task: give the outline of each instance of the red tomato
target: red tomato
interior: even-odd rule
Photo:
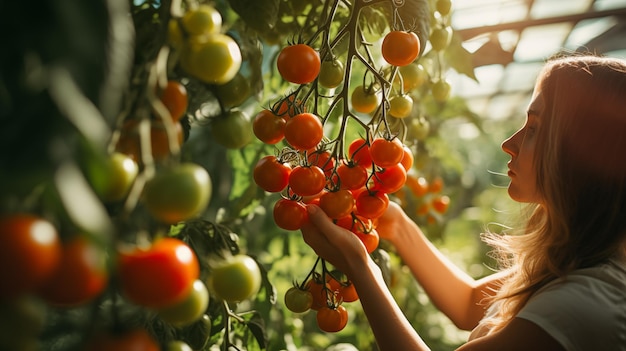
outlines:
[[[372,160],[376,165],[384,168],[398,164],[402,159],[404,155],[404,146],[398,138],[389,139],[381,137],[373,139],[369,149]]]
[[[151,308],[163,308],[174,304],[184,299],[192,287],[194,282],[199,276],[199,263],[194,251],[184,242],[176,238],[166,237],[155,241],[149,248],[138,248],[128,251],[120,250],[119,255],[118,267],[121,287],[126,297],[135,304]]]
[[[347,163],[342,163],[338,166],[336,171],[339,178],[339,184],[341,188],[351,190],[355,190],[361,188],[367,183],[368,173],[366,168],[360,165],[353,163],[349,162]]]
[[[423,177],[418,177],[407,175],[406,184],[411,191],[413,195],[417,197],[421,197],[428,193],[429,185],[427,180]]]
[[[289,176],[289,186],[292,192],[300,196],[311,196],[317,194],[323,190],[326,183],[326,178],[322,169],[316,166],[296,166],[291,172]]]
[[[361,241],[364,245],[368,253],[372,253],[378,246],[380,241],[379,233],[374,229],[372,229],[367,232],[360,230],[353,230],[353,232]]]
[[[306,285],[306,289],[311,293],[313,300],[311,307],[311,309],[315,310],[319,310],[328,304],[328,293],[331,293],[331,288],[328,283],[322,284],[321,281],[314,278],[308,281]]]
[[[339,289],[339,294],[343,302],[353,302],[358,300],[359,299],[358,294],[356,290],[354,285],[350,282],[346,283],[348,284],[342,284]]]
[[[283,48],[277,58],[277,67],[279,72],[284,79],[292,83],[299,84],[306,84],[311,82],[317,78],[321,68],[321,62],[319,54],[315,49],[305,44],[295,44]]]
[[[258,139],[267,144],[275,144],[284,139],[284,134],[286,122],[284,118],[278,116],[268,109],[264,109],[256,115],[253,121],[253,132]]]
[[[355,200],[351,192],[346,189],[339,189],[341,190],[327,192],[321,196],[319,206],[325,212],[327,216],[333,219],[336,219],[347,216],[351,213],[354,207]]]
[[[173,121],[177,121],[181,119],[187,110],[188,104],[188,96],[187,91],[184,85],[178,81],[170,80],[164,89],[161,93],[160,98],[163,103],[169,111],[171,115]]]
[[[294,116],[288,120],[285,126],[285,132],[284,132],[286,141],[293,147],[298,150],[308,150],[317,146],[323,138],[323,126],[319,117],[311,113],[304,112]]]
[[[447,212],[450,202],[450,198],[446,195],[439,195],[435,197],[431,201],[433,209],[438,212],[442,214],[446,212]]]
[[[351,142],[348,148],[349,159],[353,161],[357,164],[362,166],[366,168],[370,168],[372,164],[372,160],[369,148],[369,145],[364,138],[358,138]]]
[[[299,230],[308,220],[308,213],[304,204],[298,201],[283,198],[277,201],[273,210],[273,217],[276,224],[281,228],[287,230]]]
[[[371,178],[372,186],[369,188],[373,191],[381,191],[387,193],[392,193],[398,191],[405,184],[407,177],[406,171],[400,162],[394,166],[388,167],[376,172],[374,176]]]
[[[257,163],[253,171],[253,177],[256,184],[264,190],[270,192],[281,192],[288,184],[291,171],[291,167],[287,164],[280,162],[274,155],[269,155],[260,159]]]
[[[326,177],[330,177],[334,168],[335,163],[334,159],[329,151],[320,150],[316,150],[308,153],[307,159],[310,165],[314,165],[319,167],[323,170]]]
[[[384,38],[381,47],[381,53],[386,62],[395,66],[406,66],[413,62],[418,56],[420,52],[420,40],[414,32],[398,31],[390,31]]]
[[[412,167],[414,162],[414,158],[413,154],[411,150],[408,146],[404,145],[403,148],[403,156],[400,162],[407,171]]]
[[[14,214],[1,216],[0,222],[0,298],[13,298],[25,293],[30,292],[39,287],[52,276],[61,259],[61,245],[56,228],[51,223],[44,219],[30,214]]]
[[[322,331],[329,332],[338,332],[345,328],[347,324],[348,320],[348,313],[345,307],[340,305],[334,307],[324,306],[320,309],[317,312],[316,320],[319,327]]]
[[[51,279],[42,287],[40,294],[45,301],[51,305],[63,307],[73,307],[87,303],[102,293],[107,285],[108,281],[108,273],[106,269],[106,254],[104,250],[93,243],[83,236],[77,236],[63,245],[61,262]]]
[[[360,193],[356,200],[356,210],[357,214],[367,218],[372,219],[377,218],[383,215],[387,208],[389,204],[389,198],[387,194],[383,192],[373,192],[365,191]]]

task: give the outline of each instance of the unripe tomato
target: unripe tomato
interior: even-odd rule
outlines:
[[[156,219],[164,223],[172,224],[192,218],[202,213],[208,204],[211,197],[212,189],[211,179],[208,172],[202,166],[192,163],[182,163],[182,164],[159,170],[156,175],[145,184],[142,200],[145,207]]]
[[[224,84],[218,85],[215,88],[215,92],[220,102],[224,108],[232,108],[241,105],[250,95],[250,85],[247,78],[239,71],[231,80]]]
[[[430,132],[430,123],[425,117],[421,116],[420,117],[412,119],[409,124],[409,136],[419,141],[422,141],[427,138]]]
[[[261,284],[261,273],[257,262],[251,257],[243,254],[239,254],[234,256],[218,261],[212,263],[207,283],[210,291],[218,298],[230,302],[238,302],[249,299],[259,291]]]
[[[284,299],[285,307],[291,311],[295,313],[303,313],[311,309],[313,301],[313,297],[310,291],[295,286],[290,287],[285,294]]]
[[[76,236],[63,245],[61,261],[50,280],[40,289],[40,296],[49,304],[61,307],[75,307],[86,303],[92,300],[103,292],[108,282],[108,274],[106,266],[106,254],[104,250],[84,236]]]
[[[390,98],[389,103],[389,113],[392,117],[399,118],[404,118],[410,115],[412,111],[413,107],[413,100],[410,95],[404,94],[402,95],[396,95]]]
[[[174,340],[167,343],[166,348],[164,351],[193,351],[193,349],[186,343],[182,341],[178,340]]]
[[[193,35],[215,34],[220,32],[222,24],[222,18],[220,13],[213,6],[206,4],[202,4],[197,7],[189,10],[183,15],[182,20],[184,27],[188,34]]]
[[[450,95],[451,85],[445,80],[442,79],[435,82],[432,87],[431,90],[434,100],[440,103],[446,102],[449,99]]]
[[[415,32],[397,31],[392,31],[385,35],[381,47],[381,53],[386,62],[395,66],[405,66],[411,64],[418,56],[420,52],[420,41]]]
[[[61,259],[61,245],[56,228],[48,220],[29,214],[10,214],[0,217],[0,298],[15,298],[22,294],[30,292],[44,284],[53,274]]]
[[[253,132],[253,125],[246,113],[238,109],[232,109],[225,114],[214,118],[213,117],[211,124],[211,135],[217,143],[229,149],[240,149],[252,141],[254,135]]]
[[[184,299],[178,303],[158,310],[158,316],[164,321],[176,327],[181,327],[189,325],[201,319],[205,313],[209,303],[209,294],[208,289],[202,280],[197,279],[193,283],[192,288]]]
[[[382,98],[380,94],[372,90],[367,89],[361,85],[355,87],[351,95],[351,105],[354,110],[361,113],[368,114],[372,112],[381,104]]]
[[[218,33],[192,39],[181,51],[180,61],[182,69],[192,76],[206,83],[213,84],[224,84],[233,79],[241,67],[242,61],[241,51],[237,43],[234,39],[227,35]]]
[[[120,249],[118,259],[118,269],[121,287],[124,294],[130,301],[138,305],[158,309],[168,307],[180,302],[187,297],[199,275],[199,263],[194,251],[181,240],[169,236],[155,241],[151,246],[146,248],[138,247],[131,249]]]
[[[428,78],[428,74],[426,70],[422,64],[417,63],[413,63],[399,68],[399,72],[402,79],[403,88],[404,92],[408,92],[421,86],[426,82]],[[393,83],[399,83],[400,79],[398,77]]]
[[[315,49],[305,44],[295,44],[283,48],[277,58],[277,67],[279,72],[284,79],[292,83],[299,84],[306,84],[311,82],[317,78],[321,68],[321,62],[319,54]]]
[[[336,58],[334,59],[322,61],[321,68],[318,79],[318,83],[327,88],[335,88],[340,85],[344,78],[345,72],[343,62]]]
[[[437,0],[436,3],[436,9],[440,14],[444,16],[449,14],[451,10],[452,4],[451,0]]]
[[[119,152],[115,152],[108,156],[107,164],[106,175],[102,189],[100,192],[104,201],[109,202],[116,202],[124,199],[128,193],[139,172],[139,168],[137,163],[134,159],[127,155]]]
[[[429,38],[429,40],[432,46],[433,50],[438,51],[442,51],[446,49],[449,45],[451,41],[452,37],[452,29],[449,25],[444,27],[438,27],[433,29]]]

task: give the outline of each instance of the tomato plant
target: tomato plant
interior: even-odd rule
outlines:
[[[369,148],[370,153],[373,163],[380,167],[389,167],[398,164],[404,156],[404,146],[401,141],[397,138],[390,139],[382,137],[378,137],[373,140]]]
[[[176,122],[182,118],[187,111],[188,103],[188,95],[187,90],[183,84],[177,81],[173,80],[169,80],[163,90],[160,94],[160,98],[163,103],[170,113],[172,120]]]
[[[279,54],[277,60],[277,67],[279,72],[284,79],[292,83],[299,84],[306,84],[311,82],[317,78],[321,68],[321,62],[319,54],[315,49],[305,44],[294,44],[283,48]]]
[[[288,143],[297,150],[308,150],[313,148],[319,144],[323,137],[323,126],[318,116],[312,113],[304,112],[294,116],[288,120],[285,126],[285,138]]]
[[[31,214],[20,213],[16,214],[5,214],[0,219],[0,268],[0,280],[2,284],[0,291],[0,298],[14,298],[38,288],[53,276],[54,272],[60,263],[62,250],[60,240],[56,229],[48,220]]]
[[[284,297],[284,301],[286,308],[295,313],[303,313],[311,309],[313,301],[313,297],[310,291],[301,288],[297,286],[293,286],[287,290]]]
[[[283,198],[276,202],[273,209],[273,219],[277,226],[286,230],[299,230],[308,220],[308,213],[304,204],[298,201]]]
[[[162,169],[151,179],[145,185],[142,198],[143,203],[147,210],[158,220],[164,223],[172,224],[192,218],[201,214],[205,209],[212,195],[212,188],[211,179],[207,171],[202,166],[192,163],[184,163],[177,165]]]
[[[181,327],[189,325],[201,319],[207,309],[209,302],[209,295],[208,288],[202,280],[196,279],[193,283],[191,289],[183,300],[174,304],[157,310],[159,318],[171,325],[177,327]]]
[[[108,276],[106,254],[103,249],[84,236],[79,235],[64,243],[62,249],[62,255],[60,263],[56,268],[53,275],[43,286],[39,291],[39,295],[49,304],[61,307],[75,307],[89,302],[101,294],[107,286]]]
[[[267,144],[275,144],[283,140],[286,122],[284,118],[277,116],[272,110],[264,109],[256,115],[253,121],[253,132],[258,139]]]
[[[211,122],[211,134],[214,140],[219,144],[229,149],[239,149],[250,143],[254,135],[253,128],[253,124],[244,111],[237,109],[232,109],[227,112],[219,116],[213,118]]]
[[[126,298],[138,305],[157,309],[167,307],[180,302],[187,296],[193,287],[194,282],[199,278],[199,263],[195,253],[187,244],[177,238],[168,237],[157,240],[148,247],[121,248],[118,253],[118,269],[121,288]]]
[[[354,207],[355,200],[352,194],[349,190],[345,189],[339,189],[339,190],[327,192],[320,197],[319,207],[331,218],[335,219],[343,217],[349,215],[352,211]]]
[[[261,284],[261,274],[260,269],[257,263],[252,257],[242,254],[238,254],[224,259],[217,259],[211,262],[211,266],[207,282],[208,289],[218,298],[230,302],[239,302],[250,298],[259,291]]]
[[[322,169],[317,166],[295,166],[292,170],[289,176],[289,186],[292,192],[301,196],[309,196],[317,194],[323,190],[326,183],[326,178]]]
[[[181,68],[190,75],[206,83],[213,84],[224,84],[233,79],[240,69],[242,62],[242,57],[240,49],[237,43],[234,39],[227,35],[218,33],[207,35],[194,37],[190,42],[183,46],[180,56]]]
[[[417,35],[413,32],[394,30],[386,34],[381,45],[381,53],[386,62],[395,66],[405,66],[411,64],[418,56],[420,52],[420,41]]]
[[[319,327],[322,331],[329,332],[338,332],[344,329],[347,324],[348,320],[348,313],[346,308],[341,305],[336,306],[324,306],[320,308],[317,312],[316,319]]]
[[[289,183],[289,177],[292,170],[290,166],[282,162],[273,155],[268,155],[263,157],[258,161],[253,170],[253,177],[256,184],[264,190],[270,192],[281,192]]]

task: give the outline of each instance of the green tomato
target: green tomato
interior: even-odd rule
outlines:
[[[452,3],[451,0],[437,0],[436,5],[436,9],[440,14],[444,16],[449,14],[451,10]]]
[[[405,94],[403,95],[396,95],[390,98],[389,103],[389,114],[393,117],[401,119],[406,117],[410,115],[412,111],[413,107],[413,100],[410,95]]]
[[[109,156],[107,164],[107,180],[101,195],[104,200],[108,202],[114,202],[119,201],[125,198],[138,174],[139,170],[137,163],[129,156],[118,152],[114,152]]]
[[[252,257],[243,254],[239,254],[212,264],[207,283],[210,290],[213,295],[222,300],[229,302],[239,302],[250,298],[257,293],[261,285],[261,274],[259,266]]]
[[[452,37],[452,29],[449,25],[445,27],[438,27],[433,30],[430,36],[429,40],[432,46],[433,50],[438,51],[442,51],[446,49],[449,45],[451,41]]]
[[[366,89],[362,86],[356,86],[351,95],[351,105],[354,110],[358,112],[368,114],[374,111],[382,101],[380,94]]]
[[[334,59],[330,60],[324,60],[321,65],[320,74],[319,72],[318,80],[319,84],[327,88],[335,88],[340,85],[344,78],[344,66],[342,62],[338,59]]]
[[[192,163],[183,163],[172,167],[159,170],[155,176],[145,184],[142,200],[146,208],[156,219],[168,224],[172,224],[192,218],[200,214],[204,211],[210,200],[212,191],[211,179],[208,172],[202,166]]]
[[[186,298],[182,301],[171,306],[158,310],[159,317],[164,321],[176,327],[181,327],[189,325],[199,320],[204,315],[209,303],[209,293],[205,284],[200,280],[196,280],[193,284],[191,290]]]
[[[422,141],[429,135],[430,129],[430,123],[425,117],[421,116],[411,120],[409,126],[409,135],[417,140]]]
[[[296,286],[292,286],[285,294],[284,300],[286,308],[295,313],[303,313],[309,310],[313,303],[313,297],[310,291],[301,289]]]
[[[167,343],[166,348],[164,351],[193,351],[193,349],[186,343],[182,341],[178,340],[174,340]]]
[[[426,70],[422,64],[417,63],[413,63],[408,65],[399,67],[399,72],[402,78],[402,85],[404,92],[408,92],[412,90],[420,87],[426,82],[428,78],[428,74]],[[399,78],[394,81],[394,83],[399,84],[400,80]]]
[[[211,125],[211,133],[215,141],[219,144],[229,149],[239,149],[251,142],[254,137],[252,123],[246,114],[242,111],[238,109],[233,109],[223,115],[213,118]]]
[[[224,84],[215,86],[215,92],[223,107],[225,108],[229,108],[241,105],[250,95],[250,85],[246,77],[239,72],[230,81]]]
[[[445,102],[449,99],[451,87],[449,83],[442,79],[437,81],[436,81],[431,88],[432,95],[435,100],[436,101],[441,103]]]

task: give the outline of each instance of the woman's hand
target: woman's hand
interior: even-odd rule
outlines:
[[[334,224],[330,218],[316,205],[307,205],[307,209],[309,213],[309,223],[305,224],[301,229],[304,241],[321,257],[330,263],[349,277],[351,277],[353,272],[366,264],[369,256],[365,247],[358,237],[348,230]]]
[[[397,236],[398,232],[401,228],[404,221],[410,220],[406,215],[400,205],[390,200],[389,206],[383,215],[378,219],[376,229],[380,237],[381,238],[389,241],[395,245],[394,240]]]

